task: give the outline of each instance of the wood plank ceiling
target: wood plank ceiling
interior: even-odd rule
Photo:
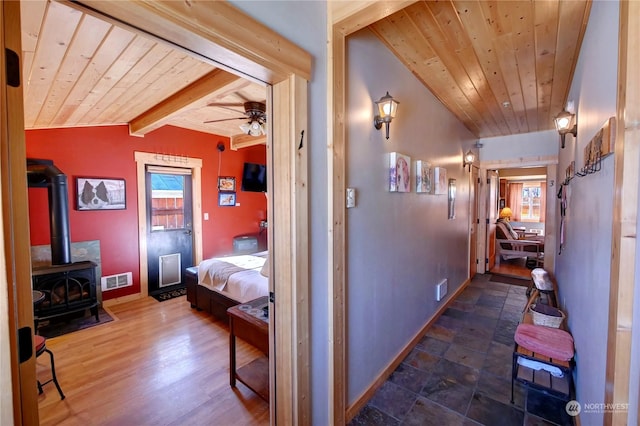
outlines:
[[[240,125],[248,120],[242,119],[211,123],[205,121],[244,117],[243,102],[250,101],[265,102],[266,90],[264,86],[239,77],[153,39],[114,25],[60,3],[40,0],[22,1],[22,35],[25,124],[26,129],[32,129],[129,124],[132,134],[142,135],[166,124],[224,136],[241,134]],[[210,106],[214,103],[224,106]]]
[[[148,37],[116,26],[57,2],[31,0],[22,3],[24,97],[25,101],[25,128],[30,129],[129,124],[132,134],[142,135],[166,124],[224,136],[238,136],[243,119],[211,123],[205,121],[243,117],[243,106],[219,106],[266,99],[266,90],[263,85],[242,78]],[[419,1],[369,27],[412,72],[427,87],[479,138],[553,129],[552,118],[563,109],[589,14],[590,2],[582,0],[566,1],[469,1],[446,0],[442,1]]]
[[[419,1],[369,27],[423,84],[479,138],[531,132],[553,129],[553,117],[561,111],[565,105],[589,14],[591,2],[582,0],[563,1],[555,0],[533,1],[469,1],[446,0],[442,1]]]

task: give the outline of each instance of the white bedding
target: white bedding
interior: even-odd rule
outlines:
[[[240,303],[244,303],[262,296],[268,295],[268,278],[260,274],[260,272],[266,260],[267,251],[251,254],[213,258],[204,260],[198,265],[198,284],[208,288],[213,291],[217,291],[232,299],[236,300]],[[221,262],[235,266],[245,269],[232,274],[225,280],[216,279],[216,268],[220,268]]]

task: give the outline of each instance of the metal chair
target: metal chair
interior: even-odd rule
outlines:
[[[39,335],[35,335],[34,338],[35,343],[36,359],[45,352],[49,354],[51,366],[51,370],[52,378],[46,382],[42,383],[38,380],[37,382],[39,394],[43,394],[43,386],[53,381],[60,395],[62,401],[66,398],[57,380],[55,369],[54,356],[52,352],[46,347],[46,339]]]

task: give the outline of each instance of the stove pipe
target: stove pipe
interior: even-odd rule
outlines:
[[[51,252],[51,261],[53,265],[60,265],[72,263],[71,258],[70,228],[69,224],[68,197],[68,184],[66,175],[52,164],[54,163],[49,160],[37,160],[27,159],[27,171],[28,185],[31,187],[47,187],[48,193],[50,228]]]

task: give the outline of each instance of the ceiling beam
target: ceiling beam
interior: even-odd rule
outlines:
[[[133,136],[142,136],[164,125],[174,117],[179,114],[185,109],[190,107],[202,101],[213,93],[222,89],[232,83],[236,82],[240,77],[220,69],[216,69],[186,87],[153,107],[132,120],[129,124],[129,133]]]
[[[256,137],[244,134],[237,135],[231,136],[230,141],[230,149],[235,150],[252,146],[260,144],[266,144],[266,135]]]

